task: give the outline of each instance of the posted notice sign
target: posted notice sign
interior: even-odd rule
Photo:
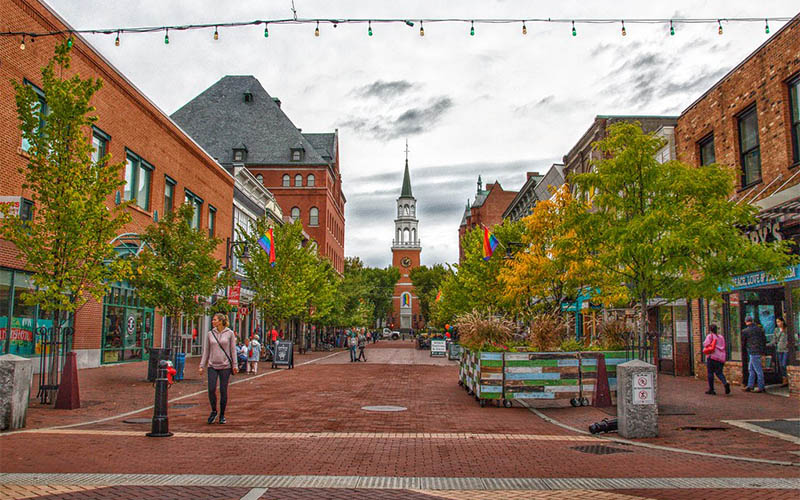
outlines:
[[[446,356],[446,340],[431,340],[430,355],[432,356]]]
[[[272,368],[275,368],[279,366],[286,366],[290,369],[294,368],[293,357],[293,343],[289,341],[280,341],[275,342],[274,347],[275,352],[273,357]]]
[[[635,405],[642,405],[655,404],[653,377],[653,373],[638,373],[633,374],[632,385],[632,403]]]

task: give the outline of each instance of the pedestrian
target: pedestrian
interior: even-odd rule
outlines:
[[[260,338],[257,334],[250,341],[248,349],[248,373],[257,374],[258,362],[260,358],[261,349]]]
[[[718,334],[718,328],[716,324],[709,325],[710,331],[703,343],[703,352],[707,357],[707,374],[709,390],[705,393],[711,395],[716,395],[714,387],[714,376],[716,375],[724,386],[725,394],[730,394],[730,385],[727,381],[724,375],[723,370],[726,359],[726,344],[723,336]]]
[[[350,353],[350,358],[351,362],[357,362],[356,356],[357,338],[352,332],[348,332],[347,342]]]
[[[235,355],[235,334],[228,326],[228,320],[225,314],[217,313],[212,318],[212,330],[206,335],[203,347],[202,356],[199,366],[199,373],[202,374],[204,368],[208,368],[208,395],[211,408],[211,412],[208,418],[208,423],[212,424],[217,416],[217,398],[216,394],[217,380],[219,380],[220,396],[219,424],[226,424],[225,412],[227,404],[227,389],[230,376],[238,371],[233,359]]]
[[[754,324],[752,316],[747,316],[745,319],[746,328],[742,329],[742,336],[744,345],[749,358],[748,371],[749,373],[747,386],[742,389],[748,392],[764,393],[764,385],[764,376],[761,361],[766,349],[766,337],[763,329],[759,324]],[[757,382],[757,388],[754,387]]]
[[[785,322],[781,316],[776,319],[776,328],[774,332],[774,338],[768,345],[776,347],[777,360],[777,364],[782,385],[788,385],[788,375],[787,371],[788,359],[788,340]]]
[[[358,334],[357,342],[358,352],[358,356],[355,360],[359,361],[363,360],[365,363],[367,360],[365,354],[365,349],[367,340],[366,335],[362,332]]]
[[[247,347],[239,341],[237,347],[237,359],[238,371],[242,372],[246,371],[247,367]]]

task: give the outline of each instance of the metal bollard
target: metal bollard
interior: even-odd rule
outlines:
[[[146,434],[149,437],[169,437],[173,435],[169,430],[167,406],[168,391],[167,364],[167,360],[160,360],[158,368],[157,377],[155,383],[156,390],[155,391],[154,412],[152,422],[151,432]]]

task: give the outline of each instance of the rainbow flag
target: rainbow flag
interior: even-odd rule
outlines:
[[[276,258],[275,255],[275,246],[273,232],[274,229],[270,228],[266,235],[263,236],[258,239],[258,243],[267,254],[269,257],[269,264],[274,267]]]
[[[483,256],[483,260],[488,261],[491,257],[495,249],[499,243],[498,239],[484,226]]]
[[[439,302],[441,300],[442,294],[441,290],[438,290],[438,292],[435,299],[435,302]]]

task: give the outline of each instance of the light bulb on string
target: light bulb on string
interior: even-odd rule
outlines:
[[[770,29],[769,26],[768,21],[769,20],[765,19],[765,33],[768,34],[770,33]]]
[[[675,35],[675,31],[674,29],[672,20],[670,20],[670,35],[673,36]]]
[[[626,29],[624,24],[624,20],[620,22],[622,23],[621,34],[622,36],[626,36],[627,34]]]
[[[368,36],[373,36],[373,32],[371,26],[371,21],[368,21]]]
[[[169,41],[168,28],[166,28],[166,29],[165,35],[164,42],[167,46],[169,43]]]
[[[527,28],[525,23],[523,20],[522,29],[522,33],[523,35],[527,35]]]
[[[120,32],[118,31],[116,35],[115,44],[116,47],[120,46]]]
[[[719,35],[723,35],[723,27],[721,26],[721,22],[722,21],[718,20],[718,33]]]
[[[420,29],[419,33],[420,37],[424,37],[425,34],[423,25],[423,21],[421,19],[420,22]]]
[[[73,40],[71,36],[70,37],[67,41],[67,47],[71,49],[73,45]]]
[[[213,38],[215,41],[219,39],[219,36],[218,29],[215,25],[215,31],[213,35]]]
[[[577,36],[577,32],[576,30],[574,21],[572,21],[572,35],[573,37]]]
[[[320,35],[319,26],[319,22],[317,21],[315,30],[314,35],[315,37],[319,37]]]
[[[268,25],[269,24],[265,23],[264,33],[264,37],[267,38],[269,37]]]
[[[23,33],[21,43],[19,47],[21,48],[19,49],[24,51],[26,47],[25,40],[25,36]]]
[[[474,25],[474,21],[471,21],[470,36],[474,36],[475,34]]]

